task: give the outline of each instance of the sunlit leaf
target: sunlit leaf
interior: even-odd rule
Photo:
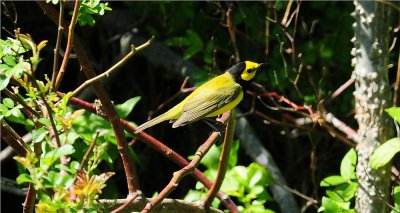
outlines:
[[[395,137],[391,139],[384,143],[375,150],[370,159],[370,164],[373,169],[377,169],[384,166],[390,162],[396,154],[400,152],[400,138]]]

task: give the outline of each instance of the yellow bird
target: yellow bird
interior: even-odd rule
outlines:
[[[175,128],[188,124],[206,117],[214,117],[232,109],[242,100],[244,91],[246,91],[255,75],[258,70],[266,64],[262,63],[256,63],[249,61],[244,61],[232,66],[223,74],[213,78],[200,86],[195,90],[181,102],[163,114],[137,127],[135,133],[139,133],[143,130],[167,120],[174,121],[172,127]]]

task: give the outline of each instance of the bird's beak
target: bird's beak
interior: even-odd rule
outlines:
[[[267,63],[259,63],[257,67],[257,70],[260,70],[266,67]]]

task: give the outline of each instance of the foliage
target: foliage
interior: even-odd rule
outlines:
[[[272,197],[267,190],[267,186],[274,183],[273,179],[267,170],[263,167],[256,163],[251,163],[248,167],[237,165],[239,142],[235,141],[232,147],[228,164],[228,169],[223,183],[221,187],[221,190],[231,196],[237,198],[241,205],[242,206],[238,206],[240,212],[275,212],[272,210],[265,208],[265,204],[273,200]],[[205,156],[201,162],[207,169],[204,173],[210,180],[214,180],[216,176],[218,167],[219,159],[222,149],[221,145],[220,147],[213,146],[209,152]],[[207,191],[205,187],[200,183],[198,182],[195,190],[190,190],[184,199],[188,201],[196,201],[205,198]],[[221,201],[214,199],[213,206],[217,207]]]
[[[103,3],[99,0],[84,0],[79,2],[79,10],[77,20],[80,26],[83,26],[88,25],[92,27],[96,24],[95,17],[94,19],[93,15],[104,15],[105,11],[109,11],[113,10],[109,7],[107,2]],[[47,4],[48,3],[58,4],[60,0],[46,0]],[[70,12],[70,15],[72,15],[72,12]]]
[[[357,156],[354,149],[350,149],[347,153],[342,160],[340,168],[340,175],[336,175],[327,177],[322,180],[320,184],[321,187],[325,187],[329,188],[326,190],[327,198],[325,195],[322,199],[322,204],[318,211],[329,212],[354,212],[354,210],[351,206],[351,202],[354,198],[358,185],[356,178],[355,169],[356,164],[357,160]]]

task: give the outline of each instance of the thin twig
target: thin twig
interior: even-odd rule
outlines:
[[[34,120],[33,119],[32,115],[33,115],[37,118],[39,118],[41,117],[38,112],[37,112],[30,107],[22,100],[16,95],[12,92],[6,88],[2,91],[4,91],[6,95],[14,101],[19,103],[23,107],[23,111],[25,111],[25,114]]]
[[[397,100],[399,93],[398,95],[398,91],[400,83],[400,53],[399,53],[397,66],[397,70],[396,81],[394,86],[394,90],[393,94],[394,92],[393,101],[393,107],[396,107],[397,105]]]
[[[41,99],[37,101],[37,105],[38,104],[41,111],[42,111],[43,117],[48,119],[50,121],[51,125],[46,125],[46,127],[48,131],[51,138],[52,145],[55,147],[61,147],[61,143],[60,141],[58,132],[55,125],[54,120],[51,109],[47,102],[46,102],[44,97],[41,98]]]
[[[82,159],[81,163],[78,170],[83,170],[84,165],[88,162],[90,153],[92,152],[96,144],[97,139],[100,133],[100,131],[97,131],[95,136],[90,145],[83,158]]]
[[[77,20],[79,9],[79,0],[75,0],[75,3],[72,17],[68,30],[67,45],[65,51],[65,52],[62,63],[55,82],[54,86],[54,90],[57,91],[60,84],[68,63],[74,41],[74,30]],[[62,15],[58,15],[57,19],[62,19]],[[62,21],[58,23],[63,25]],[[58,28],[62,27],[63,29],[62,25]]]
[[[152,36],[149,40],[138,47],[137,48],[133,46],[132,45],[131,51],[118,62],[115,64],[110,68],[108,70],[97,76],[87,80],[76,89],[73,91],[72,96],[74,96],[87,86],[99,80],[104,77],[108,77],[113,71],[115,71],[124,64],[135,54],[143,49],[147,47],[151,44],[154,39],[154,36]]]
[[[1,137],[9,146],[13,148],[13,149],[19,156],[23,157],[25,156],[27,152],[31,152],[32,151],[26,148],[30,148],[27,146],[23,146],[24,142],[7,123],[3,120],[1,120]]]
[[[201,160],[204,156],[209,150],[215,142],[219,139],[221,133],[217,132],[213,132],[203,145],[200,146],[193,159],[189,164],[180,170],[176,172],[174,172],[173,176],[168,185],[158,194],[156,198],[152,199],[145,207],[141,212],[141,213],[145,213],[149,212],[156,206],[165,198],[175,189],[178,187],[178,184],[182,178],[191,173],[193,173],[194,169],[197,167]]]
[[[281,25],[286,27],[288,21],[287,20],[289,16],[290,11],[292,3],[293,3],[293,0],[289,0],[288,4],[285,11],[284,16],[281,22]]]
[[[64,0],[62,0],[59,2],[60,6],[60,13],[58,22],[58,26],[56,44],[54,50],[53,69],[51,83],[52,81],[52,89],[55,89],[56,85],[56,78],[58,73],[59,59],[59,54],[60,46],[62,38],[61,39],[62,35],[63,17],[62,19],[64,12]]]
[[[234,49],[235,57],[235,61],[236,63],[240,62],[240,56],[239,51],[237,46],[236,37],[235,26],[233,22],[232,14],[233,12],[232,7],[230,3],[228,3],[228,7],[229,7],[226,13],[227,24],[228,30],[232,43]]]
[[[203,201],[203,205],[205,209],[209,209],[210,206],[221,186],[225,177],[226,172],[228,165],[231,148],[232,143],[234,134],[236,118],[236,112],[233,108],[233,110],[231,110],[229,119],[226,128],[224,140],[221,155],[219,160],[219,164],[216,178],[206,197]]]
[[[330,103],[331,101],[341,94],[345,90],[354,83],[355,79],[355,78],[352,77],[342,85],[327,98],[324,100],[322,101],[326,104]]]

